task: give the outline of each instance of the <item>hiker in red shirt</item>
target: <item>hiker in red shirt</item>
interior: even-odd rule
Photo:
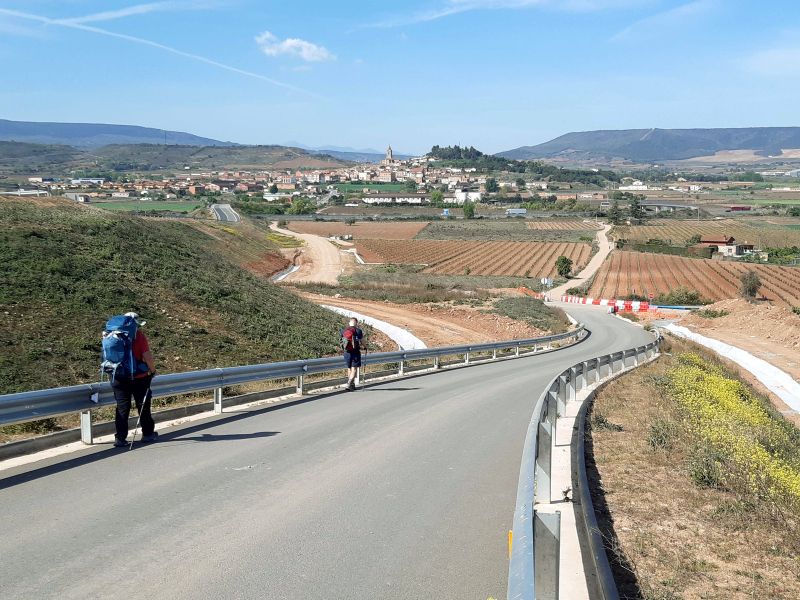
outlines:
[[[343,357],[348,370],[348,383],[346,387],[347,391],[355,391],[355,381],[357,370],[361,365],[361,341],[363,338],[363,331],[357,327],[359,321],[355,318],[351,318],[349,322],[349,326],[341,331],[341,342],[343,353]]]
[[[152,397],[150,386],[153,376],[157,373],[154,360],[147,337],[141,329],[146,323],[140,320],[138,314],[129,311],[125,316],[134,318],[139,325],[131,348],[136,364],[136,369],[132,378],[115,378],[112,382],[112,387],[116,403],[115,423],[116,427],[115,447],[123,447],[127,445],[127,437],[129,429],[129,418],[131,407],[131,399],[134,398],[140,417],[143,437],[141,442],[152,442],[156,440],[155,424],[151,412],[151,401]]]

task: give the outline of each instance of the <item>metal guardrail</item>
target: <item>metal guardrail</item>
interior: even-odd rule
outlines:
[[[153,397],[164,397],[213,390],[215,412],[222,413],[224,387],[271,380],[296,378],[298,395],[305,392],[305,377],[309,375],[344,370],[341,356],[331,357],[185,372],[155,376],[151,386]],[[92,443],[91,411],[96,408],[115,404],[111,383],[105,382],[0,395],[0,426],[74,413],[81,413],[81,439],[86,443]],[[579,340],[587,335],[584,326],[580,325],[569,332],[536,338],[488,343],[367,354],[363,357],[362,366],[398,363],[398,375],[405,374],[407,361],[433,360],[433,369],[439,369],[443,357],[464,355],[464,364],[470,364],[475,353],[492,353],[491,359],[498,359],[498,351],[513,350],[515,356],[531,354],[522,350],[530,348],[533,353],[552,348],[554,343],[572,339]]]
[[[551,502],[552,453],[556,438],[556,425],[558,417],[565,415],[567,402],[576,399],[578,392],[597,385],[624,370],[636,367],[642,359],[649,359],[657,353],[660,336],[656,332],[656,338],[649,344],[604,355],[575,364],[555,377],[536,402],[524,445],[513,524],[512,545],[509,567],[507,599],[512,600],[558,600],[559,522],[560,512],[547,510]],[[593,560],[596,564],[605,559],[606,565],[597,570],[598,578],[610,572],[603,547],[597,548],[598,539],[595,535],[594,545],[590,546]],[[614,595],[604,596],[610,600]]]

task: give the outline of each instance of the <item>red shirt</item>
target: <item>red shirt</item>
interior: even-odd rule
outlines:
[[[144,363],[143,357],[145,353],[149,351],[149,342],[143,331],[138,330],[132,346],[132,352],[137,363]],[[146,377],[149,371],[149,367],[145,372],[135,375],[136,378]]]

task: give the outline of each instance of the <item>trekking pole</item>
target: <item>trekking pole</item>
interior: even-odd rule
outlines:
[[[136,425],[130,446],[129,450],[132,450],[135,439],[141,419],[141,415],[146,406],[146,403],[152,398],[152,392],[149,386],[141,406],[141,410],[138,411],[138,415]]]

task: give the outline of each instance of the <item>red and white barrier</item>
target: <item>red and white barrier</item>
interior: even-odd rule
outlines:
[[[562,296],[560,301],[570,303],[604,306],[615,306],[619,312],[642,312],[650,310],[650,302],[610,299],[605,299],[570,296]]]

